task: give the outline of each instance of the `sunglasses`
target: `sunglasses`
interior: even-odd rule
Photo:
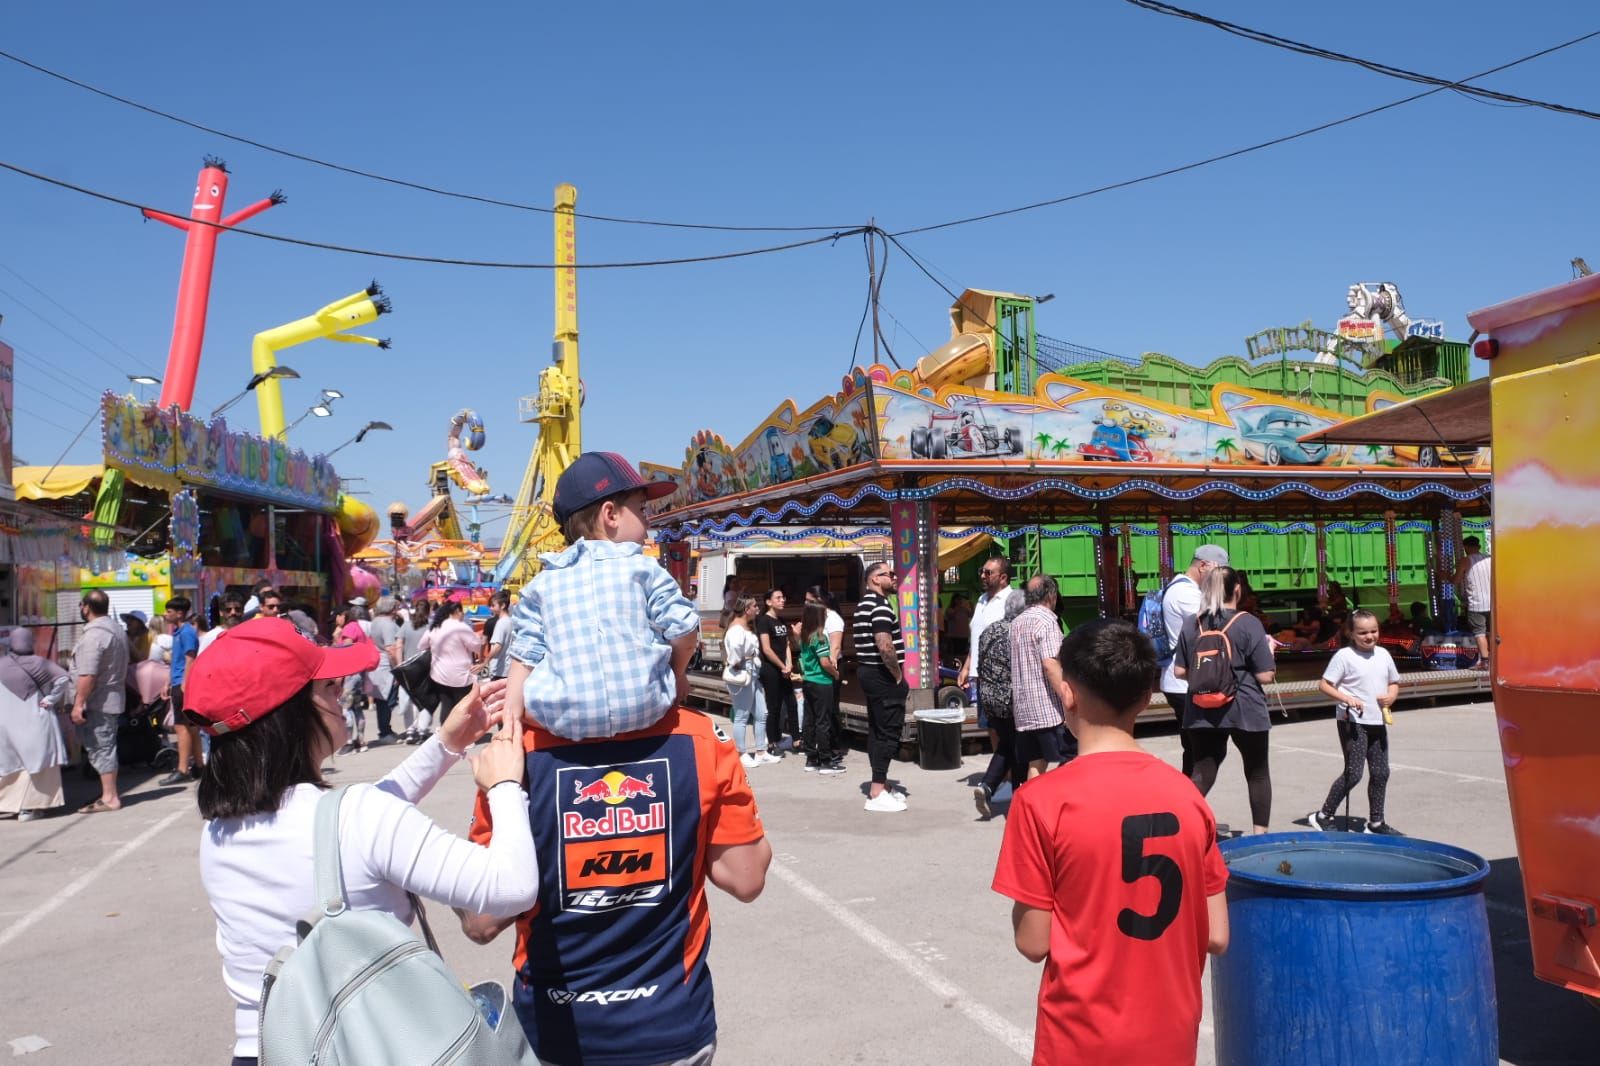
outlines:
[[[260,608],[262,613],[277,613],[280,608],[280,604],[276,601],[269,601],[262,604]]]

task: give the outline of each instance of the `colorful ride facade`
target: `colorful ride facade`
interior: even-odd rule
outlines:
[[[970,289],[951,308],[951,340],[910,368],[856,367],[835,393],[803,408],[787,400],[735,443],[708,429],[694,435],[679,466],[642,463],[644,476],[675,480],[680,489],[657,505],[658,541],[704,547],[742,538],[887,532],[895,559],[910,678],[925,704],[938,686],[938,608],[946,572],[970,593],[977,560],[965,569],[940,566],[944,536],[987,534],[1010,559],[1018,581],[1060,562],[1064,543],[1074,544],[1085,574],[1075,574],[1078,613],[1127,614],[1140,594],[1167,581],[1197,543],[1218,542],[1242,559],[1280,558],[1278,586],[1320,599],[1342,571],[1330,572],[1330,553],[1350,563],[1349,576],[1391,605],[1421,599],[1433,619],[1454,615],[1455,545],[1464,526],[1477,526],[1488,510],[1488,450],[1445,456],[1402,446],[1329,447],[1300,442],[1309,433],[1453,384],[1438,373],[1407,379],[1384,369],[1383,357],[1407,345],[1347,340],[1328,362],[1276,352],[1265,361],[1224,360],[1192,373],[1178,396],[1166,356],[1124,362],[1123,389],[1075,375],[1058,342],[1036,335],[1030,298]],[[687,588],[689,552],[663,553]],[[1105,363],[1106,355],[1079,348],[1081,364]],[[1481,689],[1485,680],[1476,675],[1454,682]],[[1172,398],[1154,397],[1159,375]],[[1300,558],[1281,558],[1290,544]]]

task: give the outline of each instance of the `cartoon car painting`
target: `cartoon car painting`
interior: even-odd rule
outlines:
[[[1084,460],[1147,463],[1152,462],[1153,456],[1143,436],[1118,424],[1102,424],[1095,427],[1089,441],[1078,446],[1078,453]]]
[[[1473,465],[1478,458],[1479,449],[1475,447],[1455,447],[1442,444],[1438,445],[1408,446],[1394,446],[1392,450],[1396,460],[1412,463],[1419,467],[1434,468],[1442,466]]]
[[[1241,446],[1243,451],[1253,459],[1273,466],[1285,464],[1304,465],[1319,465],[1328,457],[1329,449],[1325,443],[1302,443],[1299,438],[1318,429],[1318,424],[1305,414],[1283,408],[1268,408],[1252,427],[1236,414],[1236,418],[1241,429]]]
[[[817,416],[808,428],[808,442],[810,450],[820,469],[841,469],[857,461],[860,448],[860,434],[854,427],[835,423],[825,416]]]
[[[973,414],[969,409],[958,412],[930,412],[928,426],[911,428],[909,443],[913,458],[971,458],[1017,456],[1023,453],[1022,431],[1014,426],[998,428],[988,423],[987,419]]]
[[[765,438],[769,454],[769,467],[770,483],[775,484],[793,480],[795,475],[792,461],[786,453],[781,435],[776,426],[769,426],[766,431]]]

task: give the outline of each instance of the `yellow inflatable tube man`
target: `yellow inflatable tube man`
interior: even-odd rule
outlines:
[[[341,332],[373,322],[381,315],[392,311],[392,304],[375,280],[369,287],[332,303],[305,317],[256,334],[252,343],[252,370],[257,375],[264,374],[277,366],[277,352],[321,337],[339,342],[369,344],[386,350],[391,345],[389,340]],[[286,431],[280,383],[275,377],[261,381],[255,390],[263,435],[269,438],[283,438]]]

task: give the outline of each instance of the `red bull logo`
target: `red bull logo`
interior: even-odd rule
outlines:
[[[664,831],[668,828],[666,805],[658,802],[650,804],[647,811],[642,813],[626,807],[607,810],[597,818],[588,818],[579,812],[569,811],[562,815],[562,832],[566,839],[583,839],[601,836],[612,836]]]
[[[572,801],[574,805],[591,801],[599,801],[614,805],[639,797],[656,798],[653,781],[654,773],[648,773],[641,779],[615,770],[593,781],[585,783],[581,780],[574,780],[575,794]]]

